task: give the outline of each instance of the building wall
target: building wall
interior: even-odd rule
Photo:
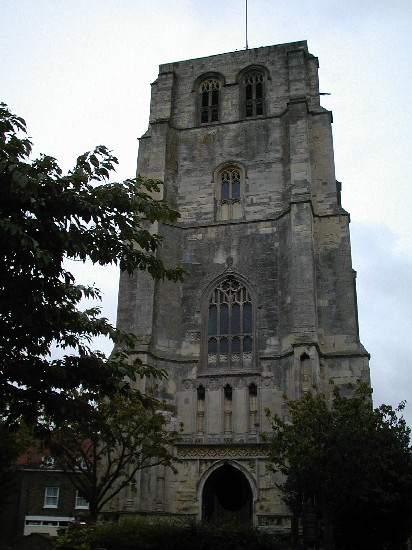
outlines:
[[[56,536],[59,529],[66,528],[69,522],[88,516],[88,509],[76,508],[76,490],[67,475],[60,470],[37,468],[33,469],[22,469],[19,474],[20,483],[14,535],[28,535],[32,533],[39,533]],[[45,492],[47,487],[54,487],[59,489],[57,506],[48,506],[45,502]]]
[[[205,516],[204,490],[216,470],[225,463],[241,472],[251,489],[254,524],[288,528],[288,512],[275,488],[275,475],[268,472],[265,462],[266,450],[259,435],[271,428],[264,414],[265,407],[279,414],[286,414],[284,394],[293,399],[312,389],[328,393],[330,378],[344,388],[347,383],[360,378],[369,381],[368,355],[359,340],[356,305],[355,276],[351,266],[349,216],[340,203],[340,186],[335,177],[330,112],[320,106],[316,58],[308,52],[306,41],[160,65],[159,78],[153,83],[149,129],[139,142],[138,174],[164,180],[163,196],[182,214],[178,223],[154,227],[165,239],[159,255],[167,265],[182,264],[188,272],[183,283],[154,282],[145,274],[121,275],[118,311],[118,326],[139,335],[143,360],[169,372],[169,378],[160,390],[162,396],[176,408],[176,419],[184,423],[183,441],[177,452],[183,460],[176,474],[158,467],[139,474],[137,495],[123,494],[119,500],[120,510],[188,514],[201,518]],[[253,351],[242,355],[243,363],[233,360],[225,366],[208,349],[208,320],[211,292],[225,281],[236,281],[247,289],[253,305]],[[264,85],[264,113],[246,118],[243,81],[248,71],[260,71]],[[219,82],[219,121],[201,124],[202,84],[209,78]],[[240,176],[240,202],[231,206],[236,215],[224,215],[222,169],[236,168]]]

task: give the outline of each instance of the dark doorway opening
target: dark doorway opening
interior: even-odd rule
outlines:
[[[250,486],[244,474],[232,466],[226,464],[219,468],[210,475],[205,484],[203,492],[202,507],[202,519],[211,522],[221,522],[232,521],[244,524],[252,524],[252,494]]]

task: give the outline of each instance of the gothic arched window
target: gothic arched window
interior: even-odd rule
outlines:
[[[232,220],[241,219],[243,216],[243,199],[244,179],[243,170],[241,170],[239,166],[226,166],[217,173],[217,187],[216,191],[217,197],[217,220]]]
[[[220,81],[216,78],[207,78],[200,83],[200,120],[201,124],[215,122],[219,120],[219,110],[220,88]]]
[[[209,297],[208,310],[207,362],[208,366],[225,369],[240,369],[249,367],[252,363],[253,341],[253,317],[252,302],[249,290],[234,275],[228,275],[214,289]]]
[[[264,75],[261,71],[253,70],[244,75],[243,78],[244,108],[244,117],[256,117],[264,114]]]

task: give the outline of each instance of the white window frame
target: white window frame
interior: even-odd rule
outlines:
[[[43,456],[42,458],[42,462],[41,466],[44,468],[50,469],[55,468],[56,464],[56,459],[53,457],[49,455],[47,456]]]
[[[85,498],[80,495],[78,491],[76,491],[75,504],[75,509],[89,509],[89,504]]]
[[[45,486],[44,499],[44,508],[58,508],[59,494],[59,487],[51,486],[47,486],[46,488]],[[52,504],[50,499],[55,499],[55,503]]]

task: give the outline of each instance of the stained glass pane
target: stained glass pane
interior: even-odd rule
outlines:
[[[253,88],[252,84],[247,84],[246,87],[246,91],[245,89],[246,95],[246,100],[252,100]]]
[[[240,305],[238,304],[234,304],[232,308],[231,327],[231,333],[234,334],[238,334],[241,332],[240,321]]]
[[[240,338],[238,337],[236,337],[232,339],[232,353],[239,353],[240,351]]]
[[[221,190],[221,199],[224,200],[228,200],[229,198],[229,182],[226,181],[222,183]]]
[[[202,107],[208,107],[208,103],[209,93],[208,91],[203,91],[202,94]]]
[[[250,303],[247,303],[243,305],[243,332],[246,333],[251,333],[252,331],[252,307]]]
[[[218,111],[217,106],[216,108],[212,108],[211,113],[211,122],[212,122],[218,121]]]
[[[248,117],[253,116],[253,105],[251,103],[247,103],[246,105],[245,116]]]
[[[263,113],[263,104],[261,102],[257,102],[256,107],[256,115],[262,115]]]
[[[203,123],[207,123],[208,121],[208,110],[203,110],[201,114],[201,122]]]
[[[257,82],[256,85],[256,99],[261,99],[263,96],[263,86],[261,82]]]
[[[219,94],[218,90],[213,90],[212,92],[211,101],[211,105],[216,106],[218,105]]]
[[[229,331],[229,327],[228,322],[229,318],[228,313],[228,308],[226,305],[222,305],[220,309],[220,333],[223,334],[227,334]]]
[[[209,324],[208,333],[211,334],[216,334],[217,332],[217,306],[212,304],[209,308]]]
[[[215,338],[211,338],[208,342],[208,353],[211,354],[216,354],[217,352],[217,341]]]
[[[248,336],[245,336],[243,342],[243,352],[251,352],[252,350],[252,338]]]
[[[234,180],[232,183],[232,198],[235,199],[240,198],[240,181],[238,180]]]
[[[227,354],[228,352],[228,342],[227,338],[221,338],[220,343],[220,353],[223,354]]]

